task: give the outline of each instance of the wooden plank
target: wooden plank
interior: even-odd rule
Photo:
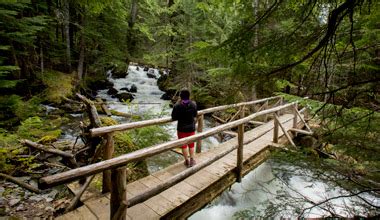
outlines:
[[[141,182],[141,183],[149,188],[155,187],[157,185],[163,182],[154,176],[150,175],[148,176],[143,178],[143,179],[137,181]]]
[[[189,177],[184,180],[184,181],[197,188],[200,190],[205,188],[209,186],[213,182],[218,180],[218,176],[215,175],[204,170],[200,170],[200,171]]]
[[[195,195],[198,191],[199,190],[195,187],[189,184],[184,181],[181,182],[173,186],[173,188],[177,190],[182,192],[185,195],[189,197],[191,197]]]
[[[205,168],[204,170],[210,173],[211,173],[216,176],[221,177],[227,173],[228,172],[234,169],[234,166],[230,165],[226,165],[228,164],[221,162],[223,161],[218,161]]]
[[[144,204],[161,216],[165,214],[169,211],[175,208],[177,207],[172,203],[172,202],[168,200],[160,194],[159,194],[145,201]]]
[[[158,219],[160,219],[160,215],[159,215],[151,209],[146,205],[142,203],[141,203],[127,209],[127,215],[130,219],[137,220]],[[71,220],[73,220],[72,218]]]
[[[127,184],[127,192],[133,195],[134,196],[135,196],[142,193],[148,189],[149,187],[143,184],[138,180],[136,181],[135,181],[131,183]]]
[[[89,208],[91,212],[95,214],[98,219],[109,219],[110,217],[110,201],[109,199],[105,197],[100,197],[102,198],[92,200],[85,202],[85,205]]]
[[[99,219],[94,215],[94,213],[90,211],[90,209],[86,206],[84,205],[64,215],[56,217],[55,219],[60,220],[95,220]]]
[[[184,194],[180,191],[172,187],[162,192],[161,195],[167,199],[167,200],[171,201],[171,202],[176,208],[179,204],[180,205],[190,198],[190,197]]]

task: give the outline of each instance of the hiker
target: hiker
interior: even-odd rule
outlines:
[[[174,105],[173,110],[171,116],[173,120],[178,120],[177,127],[177,134],[179,139],[183,138],[188,137],[195,134],[195,118],[197,115],[197,108],[196,103],[190,100],[190,93],[188,89],[183,89],[180,93],[180,100]],[[188,167],[193,167],[196,163],[194,159],[194,143],[190,143],[190,144],[182,146],[182,152],[185,160],[184,164]],[[188,157],[190,154],[190,160]]]

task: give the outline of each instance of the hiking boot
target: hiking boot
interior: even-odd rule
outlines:
[[[196,161],[192,158],[190,158],[190,162],[189,166],[191,167],[195,165],[196,163]]]
[[[186,167],[190,167],[190,162],[187,158],[184,162],[184,164]]]

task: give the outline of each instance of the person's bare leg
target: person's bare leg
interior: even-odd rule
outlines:
[[[188,161],[188,162],[184,162],[187,164],[189,164],[189,162],[188,159],[188,152],[187,148],[180,148],[182,149],[182,153],[185,160],[186,161]]]
[[[190,159],[190,167],[194,166],[196,163],[194,158],[195,156],[194,151],[194,147],[190,148],[189,147]]]
[[[194,147],[190,148],[189,149],[190,158],[193,158],[193,160],[195,155],[194,152]]]

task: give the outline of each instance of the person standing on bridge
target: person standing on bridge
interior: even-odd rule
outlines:
[[[195,118],[197,115],[197,107],[195,102],[190,99],[190,93],[188,89],[183,89],[180,93],[180,100],[174,105],[171,116],[173,120],[178,120],[177,127],[177,134],[179,139],[183,138],[188,137],[195,134]],[[190,144],[182,146],[182,152],[185,160],[184,164],[188,167],[193,167],[196,163],[194,156],[194,143],[190,143]],[[190,160],[188,157],[190,154]]]

